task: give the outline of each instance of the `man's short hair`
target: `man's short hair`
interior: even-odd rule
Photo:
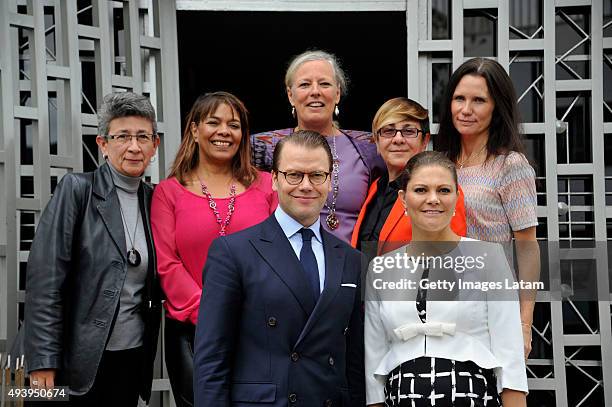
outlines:
[[[273,153],[272,168],[275,172],[279,170],[278,166],[283,147],[285,144],[289,143],[309,149],[313,150],[319,148],[323,148],[328,156],[329,164],[329,172],[333,171],[332,170],[333,159],[330,147],[325,137],[316,131],[304,130],[300,130],[282,138],[276,145]]]

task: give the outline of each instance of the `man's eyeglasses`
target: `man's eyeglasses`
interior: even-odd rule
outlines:
[[[311,184],[316,185],[320,185],[324,183],[327,179],[329,175],[329,172],[317,171],[306,173],[295,171],[288,171],[288,172],[277,170],[278,173],[283,174],[287,182],[291,185],[299,185],[302,181],[305,175],[307,176]]]
[[[121,144],[131,143],[133,138],[136,138],[138,145],[146,145],[153,142],[156,135],[154,134],[145,134],[147,133],[137,134],[134,135],[121,133],[113,135],[111,134],[106,135],[106,138],[114,140],[118,143]]]
[[[379,129],[378,134],[379,136],[385,138],[393,138],[399,131],[403,138],[414,138],[418,137],[419,132],[424,134],[424,131],[413,127],[409,127],[401,129],[397,129],[390,127]]]

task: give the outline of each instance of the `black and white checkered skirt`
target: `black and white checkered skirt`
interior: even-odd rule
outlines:
[[[497,392],[497,379],[493,370],[481,368],[471,360],[465,362],[433,357],[420,357],[401,364],[389,373],[385,387],[385,405],[391,407],[502,407],[501,400]],[[421,320],[424,324],[427,319],[427,290],[419,288],[416,301],[416,310]],[[425,269],[421,279],[428,279],[429,269]]]
[[[464,362],[432,357],[420,357],[403,363],[389,373],[385,387],[385,405],[389,407],[428,407],[432,406],[441,407],[502,407],[501,401],[497,393],[496,377],[492,369],[483,369],[470,361]]]

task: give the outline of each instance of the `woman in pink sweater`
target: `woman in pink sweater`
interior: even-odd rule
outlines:
[[[168,178],[157,186],[153,196],[151,221],[158,260],[158,270],[162,287],[166,296],[165,347],[167,368],[176,403],[180,407],[193,405],[192,379],[193,375],[193,342],[202,288],[202,273],[210,244],[218,236],[232,233],[252,226],[266,219],[277,207],[277,197],[271,186],[270,174],[258,171],[250,162],[251,152],[247,112],[242,102],[233,95],[225,92],[216,92],[200,96],[195,102],[188,115],[182,141]]]

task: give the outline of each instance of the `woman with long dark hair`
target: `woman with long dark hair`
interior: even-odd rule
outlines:
[[[539,250],[536,240],[536,227],[538,223],[536,211],[537,203],[534,171],[525,156],[525,151],[520,130],[520,123],[516,93],[510,78],[502,66],[492,59],[475,58],[465,62],[452,74],[442,104],[440,126],[435,149],[445,152],[456,165],[459,183],[464,190],[467,220],[467,236],[479,240],[510,243],[515,238],[517,246],[517,256],[520,278],[524,280],[535,281],[539,280]],[[521,317],[523,326],[525,358],[531,350],[531,329],[535,299],[534,292],[521,291]]]

